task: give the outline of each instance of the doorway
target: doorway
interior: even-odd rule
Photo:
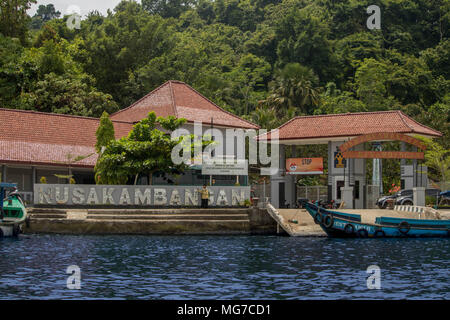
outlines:
[[[281,208],[285,208],[286,204],[285,193],[285,184],[284,182],[280,182],[279,185],[279,207]]]

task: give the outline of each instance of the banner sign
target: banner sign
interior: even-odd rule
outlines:
[[[295,174],[306,175],[319,174],[323,174],[323,158],[288,158],[286,161],[286,174]]]
[[[220,161],[208,162],[202,162],[202,175],[241,175],[248,176],[248,160],[236,160],[224,161]]]
[[[182,207],[193,207],[200,206],[200,196],[199,191],[202,186],[153,186],[115,185],[79,185],[57,184],[35,184],[34,189],[34,204],[39,205],[55,205],[68,206],[75,205],[79,206],[98,205],[131,206]],[[250,199],[250,187],[225,186],[217,187],[207,187],[210,192],[209,206],[213,206],[225,207],[242,206],[244,201]]]

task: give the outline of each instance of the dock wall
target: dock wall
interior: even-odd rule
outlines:
[[[24,233],[88,234],[132,234],[151,235],[174,234],[187,234],[191,235],[202,234],[276,234],[276,224],[265,209],[254,208],[198,209],[86,209],[60,208],[47,208],[39,207],[29,209],[29,220],[24,227]]]

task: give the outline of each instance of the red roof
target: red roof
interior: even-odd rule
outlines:
[[[280,140],[292,140],[313,139],[356,136],[371,133],[388,132],[392,132],[408,134],[418,134],[427,136],[438,137],[442,136],[442,133],[419,123],[406,115],[400,111],[382,111],[378,112],[353,113],[295,117],[278,128]],[[258,136],[258,140],[270,140],[271,132]]]
[[[95,152],[96,135],[95,134],[99,124],[99,119],[93,118],[21,110],[5,109],[0,109],[0,162],[7,163],[20,163],[40,165],[67,165],[69,156],[74,157],[92,155],[88,158],[70,165],[74,167],[95,167],[97,156]],[[132,124],[119,121],[113,121],[116,139],[127,135],[132,128]]]
[[[154,111],[156,115],[165,117],[171,115],[181,118],[185,118],[189,122],[194,122],[196,121],[210,124],[212,118],[215,125],[233,128],[258,129],[257,125],[241,118],[221,108],[212,102],[188,85],[182,82],[172,80],[165,83],[151,92],[147,95],[130,106],[111,115],[111,119],[132,122],[138,122],[147,116],[150,111]]]

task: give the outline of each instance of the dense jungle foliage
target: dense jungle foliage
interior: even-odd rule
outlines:
[[[169,79],[184,81],[222,107],[269,129],[276,127],[296,115],[388,110],[401,110],[415,119],[444,133],[444,137],[438,140],[447,150],[450,146],[449,131],[450,97],[450,0],[161,0],[123,1],[104,16],[94,11],[83,17],[79,29],[68,29],[67,16],[63,16],[51,5],[41,6],[32,18],[25,13],[34,0],[2,0],[0,8],[0,107],[24,109],[99,117],[105,111],[111,113],[127,106]],[[369,15],[366,8],[377,4],[381,9],[381,29],[369,30],[366,24]]]

